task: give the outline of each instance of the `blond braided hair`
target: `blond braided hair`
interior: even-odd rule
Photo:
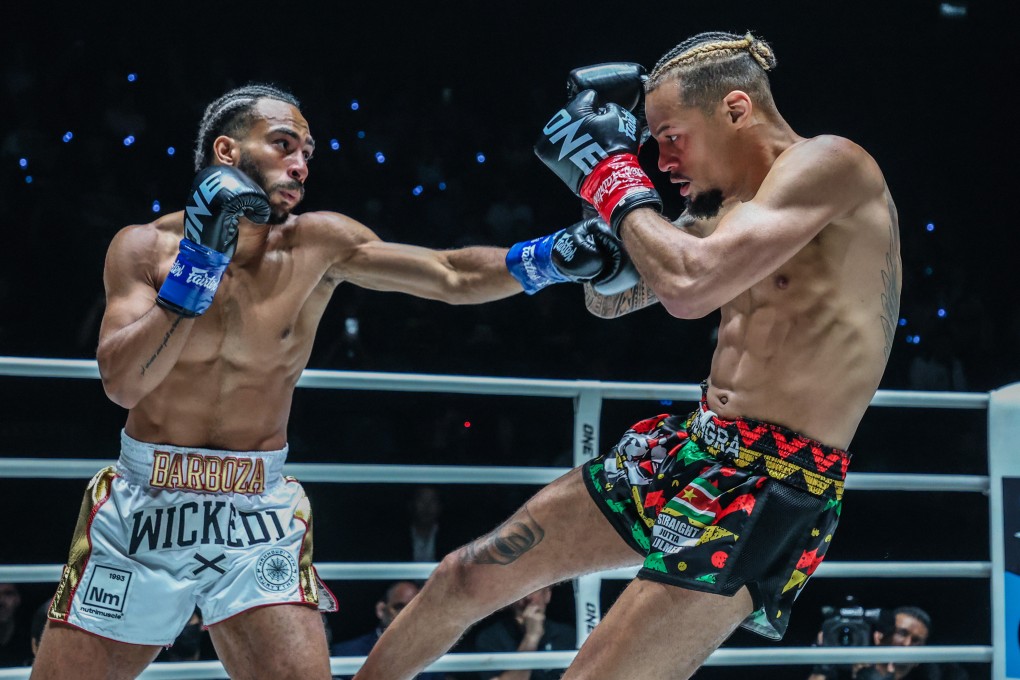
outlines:
[[[748,32],[743,35],[721,32],[706,32],[694,36],[682,42],[664,55],[653,68],[646,85],[646,91],[650,92],[668,80],[676,79],[681,81],[681,94],[686,104],[709,109],[722,97],[732,90],[739,89],[745,91],[760,103],[770,103],[774,108],[767,73],[776,67],[777,61],[771,46],[764,40]]]

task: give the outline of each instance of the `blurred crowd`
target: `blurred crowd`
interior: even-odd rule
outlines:
[[[294,90],[318,143],[303,209],[338,211],[363,222],[385,239],[438,248],[477,244],[506,245],[563,227],[581,217],[581,206],[534,157],[531,144],[561,98],[557,78],[502,73],[509,83],[480,95],[474,84],[431,77],[407,55],[401,71],[298,69],[286,58],[239,70],[227,56],[165,48],[145,60],[109,35],[60,42],[0,41],[0,214],[5,215],[5,264],[0,270],[0,356],[93,358],[104,304],[102,274],[105,249],[118,228],[181,209],[192,175],[191,146],[204,105],[229,88],[258,79]],[[678,322],[657,306],[610,322],[587,314],[579,286],[562,286],[481,306],[459,307],[340,285],[321,325],[310,368],[418,373],[688,383],[707,377],[717,317]],[[895,341],[882,389],[986,391],[1020,380],[1020,314],[1005,264],[1016,256],[996,235],[1012,232],[1010,215],[988,212],[978,183],[957,156],[936,168],[913,156],[913,149],[877,151],[900,209],[904,285]],[[537,400],[512,407],[480,397],[448,400],[441,406],[411,395],[388,395],[363,407],[338,395],[298,390],[291,427],[292,451],[309,461],[308,451],[344,451],[355,462],[570,465],[570,405]],[[370,545],[349,543],[322,532],[322,560],[430,559],[488,529],[526,498],[529,488],[501,487],[498,491],[456,490],[445,528]],[[26,422],[14,415],[0,423],[0,452],[24,455],[48,418],[63,425],[46,432],[50,455],[71,454],[53,443],[73,444],[85,451],[107,450],[123,415],[96,396],[74,407],[88,416],[56,411]],[[344,637],[383,621],[393,595],[372,584],[347,584],[341,586]],[[17,596],[23,626],[9,629],[21,658],[3,658],[10,666],[28,663],[43,601],[41,586],[28,589],[40,602],[28,601],[0,583],[0,617],[12,618]],[[312,488],[319,525],[336,527],[356,508],[376,507],[378,488],[346,488],[341,498]],[[403,489],[385,497],[405,519],[439,514],[434,500]],[[62,561],[69,529],[52,545],[6,550],[0,562]],[[983,422],[960,422],[948,448],[982,451]],[[97,415],[108,430],[104,441],[80,423]],[[198,642],[189,639],[178,649],[196,653]],[[898,463],[871,462],[875,471]],[[934,429],[938,420],[913,420]],[[655,54],[671,45],[655,43]]]
[[[209,56],[198,79],[183,54],[171,50],[147,71],[131,71],[135,58],[111,52],[112,63],[95,69],[95,45],[72,45],[37,62],[30,46],[2,44],[4,125],[0,133],[0,209],[11,225],[5,238],[11,256],[0,272],[0,355],[93,357],[103,302],[101,275],[105,248],[118,228],[180,209],[191,175],[191,143],[204,105],[229,87],[247,82],[225,59]],[[534,138],[560,96],[538,80],[509,104],[429,79],[389,87],[366,74],[347,73],[334,84],[321,72],[298,77],[280,67],[260,69],[259,76],[295,90],[319,144],[312,166],[304,209],[335,209],[365,223],[385,239],[436,247],[482,244],[506,245],[563,227],[580,217],[579,200],[565,193],[531,153]],[[310,364],[320,368],[628,380],[698,381],[705,376],[714,330],[714,315],[696,322],[674,322],[659,308],[613,321],[594,320],[583,309],[579,287],[561,287],[484,306],[462,308],[342,287],[336,293]],[[900,208],[904,285],[898,332],[884,388],[986,391],[1020,378],[1020,314],[1001,314],[988,292],[998,283],[987,264],[999,255],[970,247],[975,226],[941,205],[917,207],[920,190],[889,179]],[[652,359],[657,348],[666,357],[684,347],[684,359]],[[634,358],[630,339],[638,336],[644,351]]]

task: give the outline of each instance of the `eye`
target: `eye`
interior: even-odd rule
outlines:
[[[675,143],[678,137],[678,135],[667,135],[666,138],[670,143]]]

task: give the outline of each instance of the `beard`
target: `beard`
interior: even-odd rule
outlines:
[[[721,189],[711,189],[690,197],[688,201],[687,212],[695,218],[708,219],[715,217],[718,213],[723,203],[724,198]]]
[[[303,185],[295,180],[275,183],[271,186],[267,185],[267,180],[264,174],[248,155],[242,152],[238,161],[238,169],[255,181],[268,195],[277,189],[295,192],[299,194],[299,201],[303,199],[304,191]],[[271,214],[266,224],[277,225],[284,223],[290,215],[290,210],[276,207],[270,204]]]

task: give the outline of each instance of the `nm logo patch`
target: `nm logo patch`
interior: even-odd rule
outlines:
[[[126,602],[126,598],[132,575],[129,571],[104,566],[96,565],[88,584],[82,601],[84,605],[119,614],[123,613]]]
[[[294,557],[288,551],[278,548],[273,548],[264,552],[258,560],[255,566],[255,577],[260,587],[270,592],[281,592],[289,589],[297,583],[298,577],[298,566]]]

